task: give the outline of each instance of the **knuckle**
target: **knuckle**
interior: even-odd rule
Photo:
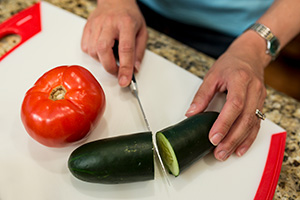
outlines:
[[[255,83],[255,88],[257,91],[261,91],[265,89],[263,88],[265,88],[263,83],[261,81],[257,80]]]
[[[242,97],[240,96],[236,96],[232,98],[231,102],[233,109],[237,110],[238,111],[242,111],[244,106],[244,101]]]
[[[240,140],[240,138],[235,137],[233,138],[232,139],[228,141],[228,145],[225,147],[224,148],[229,152],[230,152],[234,149],[233,148],[237,146]]]
[[[243,122],[246,126],[248,129],[248,130],[252,128],[253,128],[257,121],[256,118],[255,114],[251,113],[253,114],[246,114],[243,118]]]
[[[257,128],[256,128],[248,134],[244,141],[243,141],[241,145],[245,145],[250,147],[256,139],[258,134],[258,132],[260,125],[258,124]]]
[[[112,25],[115,17],[112,15],[109,15],[105,16],[103,23],[105,27],[107,24],[108,26]],[[99,18],[97,21],[101,21],[102,19],[102,18],[100,15]]]
[[[121,65],[119,70],[121,71],[119,72],[125,75],[129,75],[132,74],[133,67],[127,64],[123,64],[124,65]]]
[[[89,48],[88,51],[88,53],[91,57],[96,58],[98,57],[97,53],[95,49],[96,48]]]
[[[124,41],[120,44],[119,49],[120,53],[130,53],[134,52],[134,44],[133,46],[132,42],[126,41]]]
[[[136,20],[133,19],[132,16],[131,16],[127,14],[122,16],[122,22],[121,20],[122,25],[128,27],[132,27],[132,28],[136,27],[137,23]]]
[[[267,94],[267,92],[265,86],[263,82],[259,80],[257,80],[254,84],[254,86],[255,90],[261,93],[262,98],[266,98]]]
[[[97,48],[97,52],[101,54],[102,53],[107,52],[109,48],[109,46],[107,42],[108,41],[103,40],[99,40],[97,43],[97,47],[95,48]]]
[[[239,69],[237,70],[238,78],[239,76],[242,80],[247,81],[251,78],[250,77],[249,73],[246,73],[248,72],[243,69]]]
[[[224,121],[222,125],[222,129],[225,131],[223,132],[227,134],[224,134],[224,136],[228,134],[228,132],[230,129],[232,125],[233,124],[228,121]]]

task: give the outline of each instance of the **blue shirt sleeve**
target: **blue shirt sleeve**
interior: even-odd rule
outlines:
[[[139,0],[149,7],[158,13],[168,18],[184,23],[196,26],[207,28],[214,30],[233,36],[238,36],[247,28],[252,24],[270,7],[274,0]]]

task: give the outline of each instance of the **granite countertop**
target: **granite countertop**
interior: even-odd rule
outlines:
[[[287,132],[286,147],[281,171],[275,194],[273,200],[295,200],[300,198],[300,155],[300,102],[267,86],[267,95],[263,111],[269,119],[278,125],[284,128]],[[147,48],[151,51],[160,55],[200,77],[203,78],[207,71],[214,62],[215,60],[182,44],[148,27],[149,37]],[[76,14],[84,18],[87,18],[89,14],[96,6],[96,0],[44,0]],[[0,0],[0,23],[2,22],[14,14],[33,4],[39,0]],[[14,45],[20,41],[19,37],[15,35],[10,35],[0,40],[0,57]]]

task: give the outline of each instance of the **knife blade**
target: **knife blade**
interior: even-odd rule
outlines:
[[[130,81],[129,87],[131,92],[137,100],[140,110],[142,113],[145,124],[147,126],[147,130],[150,132],[152,132],[152,140],[153,144],[154,152],[155,157],[158,159],[159,163],[159,165],[163,174],[163,176],[165,179],[169,187],[171,184],[167,174],[166,169],[164,165],[157,146],[155,140],[155,136],[151,130],[150,126],[148,121],[144,110],[140,99],[139,97],[137,84],[134,73],[132,75],[131,83]],[[113,48],[113,52],[117,63],[117,65],[119,65],[119,61],[118,46],[119,44],[117,40],[116,40]]]
[[[129,86],[132,93],[134,95],[138,102],[140,110],[141,110],[145,124],[146,124],[147,128],[148,131],[152,132],[152,138],[154,150],[154,153],[157,158],[159,162],[159,164],[163,173],[163,175],[167,182],[169,186],[171,186],[170,181],[167,174],[166,170],[161,157],[159,153],[158,148],[154,139],[155,137],[155,136],[151,130],[149,123],[146,116],[145,112],[141,103],[141,101],[138,94],[138,89],[136,80],[134,74],[133,74],[131,82]]]
[[[132,77],[131,82],[129,86],[130,89],[132,93],[135,97],[137,100],[141,111],[144,119],[145,124],[146,124],[148,132],[149,131],[151,131],[151,129],[148,121],[146,116],[142,105],[140,99],[138,95],[138,90],[136,81],[135,76],[133,73]]]

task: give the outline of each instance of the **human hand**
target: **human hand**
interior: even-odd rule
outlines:
[[[119,84],[120,86],[125,87],[129,85],[134,69],[139,70],[140,64],[143,57],[148,37],[146,25],[143,17],[135,1],[136,0],[98,0],[98,4],[96,9],[89,17],[84,29],[81,44],[82,50],[97,60],[101,62],[105,69],[110,73],[118,76]],[[112,47],[114,46],[115,40],[119,40],[119,67],[117,66]]]
[[[205,77],[202,84],[197,92],[189,109],[186,114],[188,117],[205,110],[209,103],[217,92],[223,92],[227,91],[227,96],[226,101],[216,121],[212,127],[209,136],[210,141],[216,146],[214,153],[215,158],[221,161],[226,160],[234,151],[238,156],[242,156],[250,147],[256,138],[260,125],[260,120],[255,113],[256,109],[262,109],[266,95],[266,90],[263,81],[264,62],[259,62],[259,57],[255,51],[249,50],[247,44],[245,49],[236,42],[216,61]],[[263,55],[264,59],[265,59],[267,55]]]

